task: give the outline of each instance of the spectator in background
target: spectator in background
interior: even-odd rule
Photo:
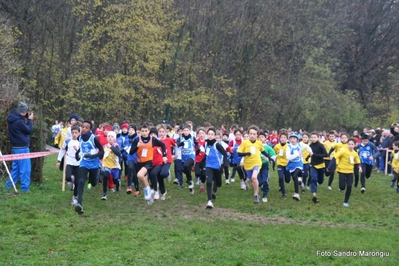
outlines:
[[[381,143],[381,128],[378,127],[374,130],[372,130],[372,136],[370,140],[376,147],[379,147]],[[375,169],[378,170],[379,168],[379,157],[380,157],[379,155],[376,159],[375,157]]]
[[[386,156],[388,156],[387,151],[389,149],[389,145],[391,140],[391,135],[389,130],[384,130],[382,134],[382,141],[380,147],[380,153],[379,168],[379,172],[384,172],[385,170],[385,166]]]
[[[392,148],[393,146],[393,142],[398,141],[399,141],[399,125],[396,123],[395,123],[391,125],[390,132],[392,134],[393,138],[391,138],[391,141],[389,145],[389,148]]]
[[[381,135],[382,131],[380,127],[377,127],[375,130],[375,135],[374,133],[372,141],[377,147],[379,146],[381,142],[380,143]]]
[[[21,102],[18,105],[17,109],[12,110],[10,114],[7,119],[8,127],[8,133],[12,147],[12,154],[19,154],[30,153],[30,136],[32,132],[34,113],[28,113],[28,107],[25,103]],[[12,163],[11,179],[12,177],[15,185],[20,178],[21,182],[21,191],[26,192],[30,191],[31,160],[28,157],[27,159],[15,160]],[[8,180],[5,186],[5,190],[9,190],[12,185],[11,180]]]

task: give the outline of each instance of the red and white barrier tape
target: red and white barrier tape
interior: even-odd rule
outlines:
[[[3,161],[9,161],[25,159],[30,158],[34,158],[46,156],[58,153],[59,152],[53,151],[47,151],[45,152],[36,152],[28,153],[16,154],[12,154],[4,155],[0,156],[0,162]]]

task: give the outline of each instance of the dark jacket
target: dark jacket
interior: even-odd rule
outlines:
[[[30,145],[30,135],[32,131],[32,129],[33,123],[31,119],[28,119],[28,122],[25,121],[25,117],[21,115],[18,111],[14,109],[10,114],[7,119],[8,125],[8,132],[10,140],[12,147],[29,147]]]
[[[329,157],[329,156],[324,146],[324,145],[319,142],[315,142],[317,143],[312,143],[311,142],[310,147],[312,150],[313,154],[311,158],[311,165],[316,165],[323,164],[324,162],[324,157]]]
[[[385,137],[382,142],[381,144],[381,148],[384,149],[389,148],[390,142],[391,142],[391,138],[389,137]],[[385,158],[386,156],[386,150],[381,150],[380,152],[380,156]]]

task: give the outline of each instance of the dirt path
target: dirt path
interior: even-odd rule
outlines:
[[[296,225],[322,227],[334,227],[357,228],[370,228],[370,225],[361,224],[345,223],[341,223],[318,221],[300,220],[283,217],[268,217],[254,214],[250,214],[237,212],[233,210],[222,208],[214,208],[211,210],[206,210],[204,207],[194,206],[181,205],[173,211],[173,214],[177,216],[181,216],[185,218],[192,219],[207,221],[227,220],[232,221],[251,223],[253,222],[261,224],[289,225]],[[373,226],[374,228],[378,228],[380,226]]]

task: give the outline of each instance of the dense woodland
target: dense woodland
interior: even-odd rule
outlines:
[[[42,107],[45,122],[49,123],[55,119],[65,120],[72,112],[97,122],[119,122],[126,119],[132,122],[149,121],[158,122],[165,119],[175,122],[191,120],[196,124],[208,121],[215,125],[237,123],[245,126],[254,123],[266,128],[277,128],[290,126],[294,128],[319,129],[343,128],[348,130],[367,126],[386,125],[397,118],[399,102],[398,86],[399,44],[399,1],[366,0],[172,0],[0,0],[0,64],[1,102],[21,97]]]

